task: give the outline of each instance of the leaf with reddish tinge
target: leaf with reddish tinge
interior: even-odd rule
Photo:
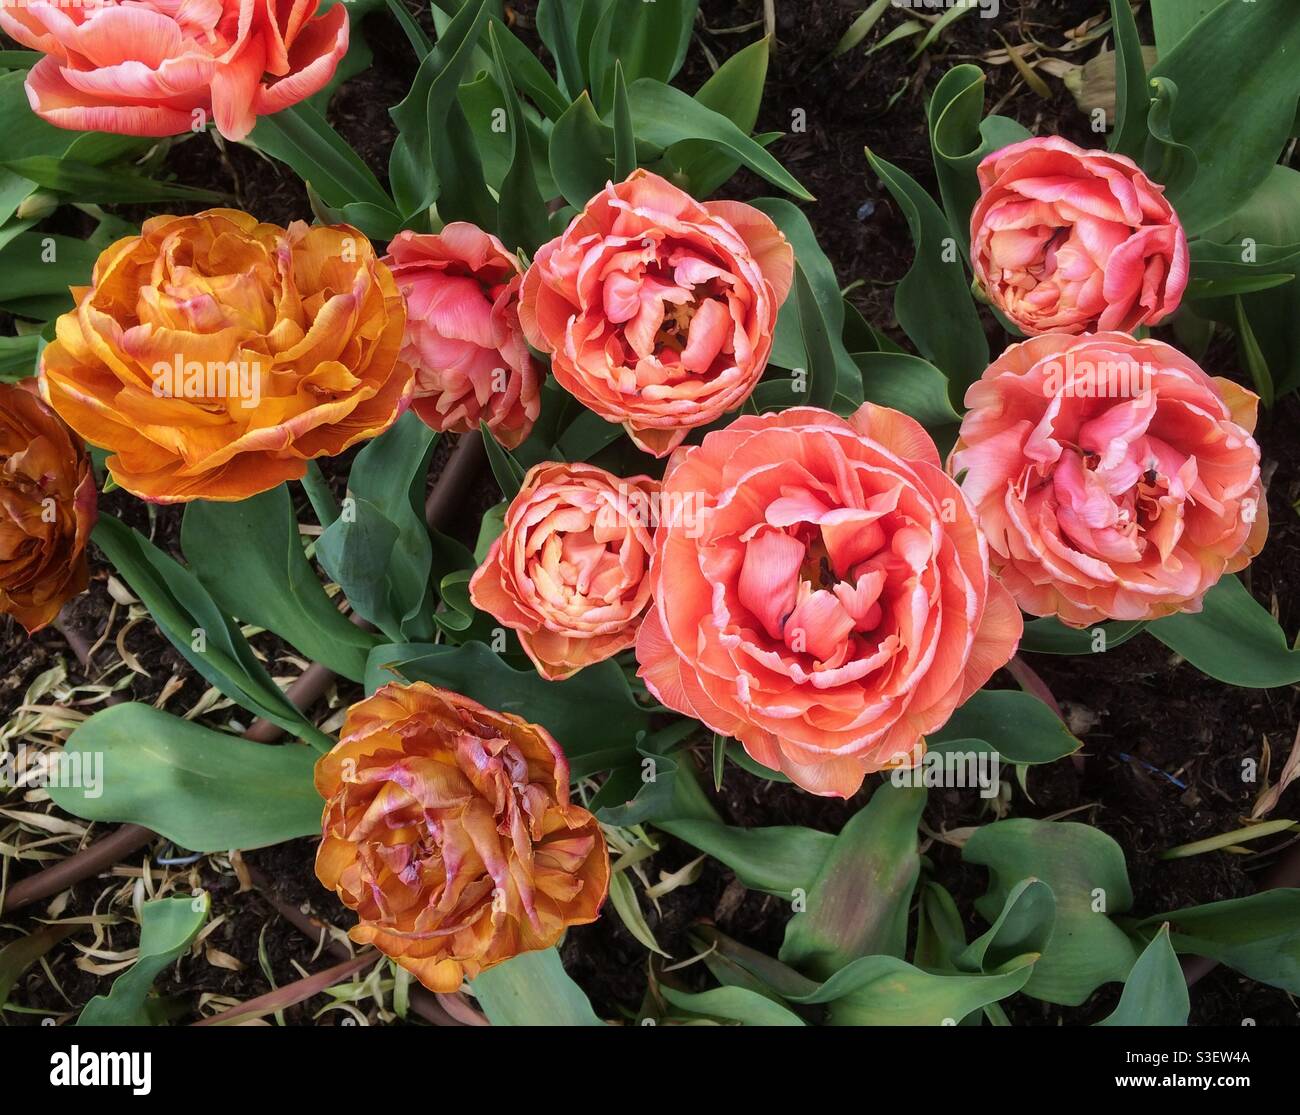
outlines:
[[[818,979],[826,979],[857,958],[869,955],[903,956],[907,938],[907,915],[920,864],[917,846],[917,825],[927,796],[922,788],[902,788],[886,783],[877,788],[868,804],[847,823],[833,844],[806,898],[806,911],[797,913],[788,925],[779,959]]]

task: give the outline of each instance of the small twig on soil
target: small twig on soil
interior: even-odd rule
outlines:
[[[382,958],[382,953],[371,949],[307,978],[283,986],[216,1015],[196,1022],[194,1026],[213,1026],[252,1021],[310,998],[368,965]]]
[[[74,855],[17,882],[4,894],[0,912],[6,914],[56,894],[116,864],[138,849],[150,843],[157,835],[153,831],[138,825],[126,824]]]

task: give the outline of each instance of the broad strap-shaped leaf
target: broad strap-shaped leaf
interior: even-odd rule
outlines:
[[[1223,0],[1151,0],[1150,7],[1157,51],[1161,57],[1167,54],[1195,27],[1196,23],[1220,4]]]
[[[538,34],[554,59],[558,70],[559,87],[568,101],[576,99],[585,88],[586,83],[582,58],[579,51],[577,29],[574,20],[574,10],[587,4],[575,5],[569,0],[539,0],[536,15],[536,26]]]
[[[797,282],[779,312],[770,360],[779,367],[806,369],[812,381],[809,388],[824,401],[814,404],[828,408],[837,393],[855,404],[862,402],[861,376],[844,343],[845,306],[833,266],[821,247],[805,214],[789,200],[778,198],[761,198],[751,203],[771,218],[793,248],[797,264],[807,281],[812,304],[800,300]],[[829,385],[818,382],[805,332],[809,327],[814,331],[818,348],[817,363],[830,365],[830,374],[819,378],[832,380]],[[785,405],[795,402],[787,396]]]
[[[312,743],[322,751],[333,745],[283,694],[252,650],[233,619],[222,611],[195,575],[135,531],[109,515],[101,514],[91,536],[123,579],[145,605],[158,628],[195,669],[217,689],[255,715],[260,716]]]
[[[1056,907],[1054,893],[1043,880],[1029,878],[1017,883],[1008,894],[1003,907],[988,931],[973,941],[955,959],[955,966],[961,970],[988,974],[1001,970],[1027,954],[1041,955],[1049,943],[1055,924]]]
[[[809,894],[816,882],[820,868],[836,838],[824,832],[797,826],[780,826],[749,828],[725,825],[719,822],[686,819],[657,821],[656,826],[716,859],[734,872],[743,885],[787,900]]]
[[[931,151],[946,218],[965,258],[969,260],[970,215],[979,196],[976,167],[986,156],[1001,148],[1030,137],[1030,133],[1018,122],[998,115],[984,116],[985,75],[977,65],[963,64],[952,68],[940,79],[927,106]]]
[[[77,1021],[77,1026],[146,1026],[152,1024],[147,1001],[154,979],[186,951],[208,918],[210,900],[206,892],[194,897],[163,898],[147,902],[141,907],[139,953],[136,963],[116,978],[108,995],[97,995],[87,1003]]]
[[[427,644],[381,645],[371,652],[366,674],[367,693],[394,680],[422,681],[463,694],[496,711],[513,713],[546,728],[560,744],[571,762],[606,752],[611,760],[634,751],[639,735],[649,728],[649,715],[636,704],[622,671],[612,659],[590,666],[565,681],[549,682],[530,669],[517,671],[482,643],[473,642],[458,646]]]
[[[480,430],[493,476],[507,501],[512,500],[520,491],[526,471],[516,458],[497,441],[485,422],[480,421]]]
[[[333,671],[359,683],[363,678],[367,653],[379,640],[348,620],[328,597],[305,555],[286,484],[238,502],[193,501],[185,507],[181,541],[192,570],[222,608],[244,621],[274,631],[309,660],[321,661]]]
[[[779,959],[815,978],[826,979],[852,961],[873,954],[901,957],[906,947],[908,912],[920,865],[917,847],[917,826],[927,796],[923,788],[899,788],[887,783],[878,786],[867,805],[845,825],[822,863],[806,901],[806,908],[788,923]]]
[[[613,129],[599,118],[588,94],[584,90],[553,125],[548,151],[551,174],[562,196],[575,209],[582,209],[591,198],[601,191],[612,176]]]
[[[687,139],[707,140],[736,158],[744,165],[769,182],[800,200],[813,200],[812,196],[773,156],[726,117],[697,102],[686,93],[649,78],[642,78],[629,85],[629,98],[635,131],[640,139],[664,148]]]
[[[1285,635],[1267,610],[1257,602],[1235,575],[1224,576],[1205,596],[1202,611],[1171,616],[1153,622],[1146,627],[1149,632],[1203,673],[1228,684],[1251,688],[1272,688],[1300,683],[1300,650],[1289,646]]]
[[[955,406],[960,406],[967,387],[981,376],[988,364],[988,345],[970,290],[970,280],[950,225],[931,197],[909,175],[867,150],[869,162],[901,208],[908,223],[916,249],[914,262],[896,289],[894,307],[898,322],[918,349],[949,378],[949,396]]]
[[[1122,851],[1112,838],[1088,825],[1017,818],[984,826],[974,833],[963,848],[964,861],[990,868],[989,889],[975,905],[983,917],[993,922],[1018,884],[1028,879],[1040,879],[1051,888],[1056,904],[1055,928],[1024,989],[1025,993],[1049,1002],[1080,1005],[1102,983],[1125,979],[1138,954],[1131,940],[1110,918],[1130,910],[1133,898]]]
[[[660,984],[660,992],[670,1004],[692,1015],[704,1016],[748,1026],[805,1026],[805,1022],[794,1012],[758,992],[738,986],[721,987],[696,993],[682,991]]]
[[[1054,761],[1079,749],[1083,743],[1071,734],[1059,718],[1037,697],[1019,690],[979,690],[955,712],[946,724],[927,738],[930,747],[936,750],[967,750],[972,742],[983,741],[1006,762],[1035,764]]]
[[[757,121],[769,62],[771,40],[765,37],[742,49],[727,59],[694,94],[694,100],[730,120],[745,134],[751,134]],[[718,150],[712,143],[700,140],[686,140],[669,146],[664,156],[678,175],[684,175],[690,193],[697,198],[706,198],[732,177],[741,164],[738,159]]]
[[[348,495],[339,518],[324,531],[317,542],[317,558],[333,580],[339,584],[356,611],[394,641],[432,637],[432,582],[433,548],[423,511],[429,464],[438,435],[411,412],[407,413],[390,429],[364,447],[353,462],[348,481]]]
[[[479,974],[470,984],[470,991],[491,1023],[498,1026],[603,1026],[603,1022],[595,1013],[587,997],[564,970],[557,948],[522,953]]]
[[[1115,74],[1116,116],[1110,139],[1110,150],[1135,160],[1141,159],[1146,144],[1148,104],[1150,100],[1141,45],[1129,0],[1111,0],[1112,26],[1115,44]]]
[[[367,202],[396,217],[393,200],[359,156],[327,122],[319,111],[304,102],[269,116],[260,117],[249,139],[252,145],[285,163],[317,192],[329,206],[340,208],[351,202]]]
[[[1036,956],[1030,954],[991,974],[929,973],[894,956],[873,955],[855,959],[826,980],[817,990],[809,994],[788,997],[790,1002],[809,1005],[827,1004],[830,1025],[863,1026],[931,1026],[954,1025],[969,1014],[1023,989],[1034,971]]]
[[[949,891],[939,883],[928,880],[922,883],[918,908],[918,921],[913,960],[919,968],[940,972],[957,972],[957,960],[967,947],[963,919]]]
[[[1190,1000],[1186,980],[1171,942],[1168,924],[1163,924],[1137,959],[1127,979],[1119,1002],[1114,1011],[1096,1025],[1101,1026],[1186,1026],[1190,1010]]]
[[[530,255],[549,238],[547,208],[536,178],[527,119],[514,86],[513,79],[497,38],[495,28],[490,27],[488,33],[498,84],[505,97],[512,147],[509,169],[501,183],[497,223],[498,234],[509,251],[525,251]]]
[[[48,791],[60,809],[87,820],[137,823],[161,833],[180,847],[200,853],[262,847],[319,832],[323,804],[312,783],[316,752],[297,744],[265,745],[216,731],[139,703],[124,703],[100,711],[75,728],[65,744],[64,770],[71,773]]]
[[[397,209],[406,221],[417,220],[459,172],[473,179],[477,155],[463,140],[468,127],[457,99],[459,85],[467,71],[486,20],[487,0],[467,0],[428,55],[422,60],[408,96],[389,111],[399,131],[390,156],[389,174]],[[441,159],[440,152],[470,159],[469,165],[458,168],[452,161]],[[481,166],[476,167],[481,181]]]
[[[948,395],[948,380],[932,363],[912,354],[889,352],[860,352],[853,355],[853,359],[860,372],[863,397],[868,401],[900,411],[913,417],[930,431],[942,434],[958,426],[960,417],[953,408]]]
[[[1246,5],[1224,0],[1158,61],[1150,76],[1170,78],[1180,90],[1171,125],[1174,137],[1194,150],[1200,167],[1193,182],[1171,198],[1190,237],[1234,212],[1267,176],[1291,134],[1300,95],[1300,23],[1289,0],[1258,0]],[[1249,105],[1251,111],[1243,113],[1240,106]]]
[[[1053,654],[1077,654],[1100,653],[1119,646],[1143,631],[1147,625],[1146,621],[1111,621],[1080,629],[1066,626],[1055,617],[1044,617],[1025,621],[1023,634],[1019,646],[1020,651]]]
[[[1146,919],[1137,926],[1138,932],[1149,932],[1167,922],[1170,927],[1170,939],[1175,951],[1208,957],[1227,965],[1251,978],[1294,994],[1300,994],[1300,888],[1277,888],[1245,897],[1190,907]]]
[[[603,6],[604,10],[594,28],[587,49],[587,78],[594,101],[603,110],[611,104],[615,86],[614,71],[616,63],[621,63],[628,81],[646,78],[668,83],[684,61],[699,0],[598,0],[587,0],[586,8]]]

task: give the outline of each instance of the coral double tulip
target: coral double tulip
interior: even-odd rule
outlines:
[[[239,500],[305,474],[307,459],[333,455],[388,428],[410,403],[412,370],[398,358],[404,325],[403,301],[393,278],[362,234],[347,226],[310,227],[297,221],[286,230],[237,211],[212,210],[193,216],[152,218],[137,235],[116,242],[99,256],[89,288],[74,288],[77,307],[57,320],[57,338],[42,354],[42,389],[49,402],[87,442],[113,451],[107,465],[118,485],[150,501]]]
[[[848,420],[811,407],[742,418],[672,456],[660,502],[692,511],[660,519],[652,568],[656,603],[641,627],[636,649],[642,679],[662,703],[740,741],[753,758],[821,796],[848,796],[858,790],[867,772],[915,763],[923,736],[939,726],[1013,654],[1023,628],[1020,614],[1006,591],[990,579],[987,553],[971,509],[954,481],[943,472],[935,446],[920,424],[897,412],[867,403]]]
[[[1188,246],[1180,221],[1162,191],[1128,158],[1101,150],[1083,149],[1057,136],[1024,140],[988,155],[977,168],[981,195],[971,215],[971,261],[975,275],[992,303],[1027,334],[1133,329],[1158,323],[1178,307],[1189,276]]]
[[[1166,344],[1113,332],[1085,336],[1047,335],[1010,347],[966,393],[967,412],[950,463],[975,507],[1000,577],[1024,611],[1081,627],[1108,619],[1146,620],[1200,608],[1203,595],[1225,574],[1243,568],[1263,546],[1267,533],[1267,508],[1260,480],[1260,449],[1252,437],[1258,400],[1254,394],[1225,379],[1210,377],[1184,354]]]
[[[490,711],[458,694],[420,683],[387,685],[349,710],[336,747],[316,763],[316,787],[326,801],[316,865],[317,878],[360,917],[349,936],[358,943],[373,944],[435,992],[455,992],[463,981],[520,953],[554,946],[567,926],[595,921],[609,886],[609,860],[604,838],[592,813],[569,802],[568,767],[562,750],[545,730],[511,715]]]
[[[651,597],[648,569],[654,520],[658,513],[658,483],[643,475],[623,480],[597,467],[581,463],[545,463],[532,468],[505,513],[504,528],[469,584],[474,604],[514,630],[542,676],[556,681],[632,646]]]
[[[47,55],[29,71],[25,88],[34,113],[62,128],[141,136],[169,136],[202,129],[210,119],[228,140],[244,139],[260,116],[278,112],[321,90],[330,80],[348,48],[349,26],[345,3],[335,3],[325,15],[316,16],[317,0],[292,0],[282,5],[262,0],[89,0],[69,5],[53,0],[21,0],[0,6],[0,28],[22,44]]]
[[[79,441],[31,388],[32,382],[0,385],[0,614],[11,614],[32,634],[53,620],[63,603],[87,588],[88,574],[85,546],[96,517],[96,487],[89,459]]]
[[[522,274],[518,261],[496,237],[467,222],[453,222],[437,234],[398,233],[385,257],[406,301],[407,323],[402,357],[415,369],[414,410],[429,427],[444,432],[466,432],[485,422],[498,442],[512,450],[526,439],[540,411],[540,376],[519,324],[518,305]]]
[[[753,207],[733,201],[698,202],[659,176],[639,169],[618,185],[611,184],[588,203],[563,234],[539,249],[524,281],[520,315],[529,343],[552,355],[552,371],[559,385],[606,420],[623,424],[637,445],[656,456],[666,456],[693,429],[739,407],[760,379],[769,356],[776,317],[793,279],[793,251],[771,219]]]

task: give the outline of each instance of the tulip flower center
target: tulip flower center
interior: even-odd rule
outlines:
[[[905,642],[900,634],[924,628],[930,590],[924,579],[934,548],[929,530],[897,508],[901,493],[896,489],[867,498],[865,508],[828,508],[811,493],[784,489],[785,494],[767,509],[766,522],[741,534],[744,550],[737,590],[738,603],[747,615],[733,614],[739,630],[765,634],[771,651],[803,669],[817,673],[851,668],[860,674],[889,662]],[[809,517],[788,521],[798,513]]]

